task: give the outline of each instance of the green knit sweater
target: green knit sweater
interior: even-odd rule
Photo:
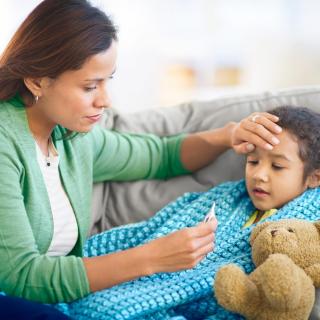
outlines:
[[[77,220],[79,235],[76,245],[68,256],[56,257],[45,256],[53,235],[53,223],[49,199],[41,172],[37,162],[35,143],[29,128],[24,105],[20,99],[17,97],[9,101],[0,102],[0,291],[4,291],[8,294],[47,303],[66,302],[75,300],[89,294],[89,285],[83,262],[81,258],[83,245],[89,230],[92,189],[93,182],[108,181],[126,181],[139,179],[164,178],[187,173],[180,160],[180,150],[182,135],[165,138],[160,138],[153,135],[122,134],[96,126],[88,134],[80,134],[72,139],[61,139],[66,130],[58,125],[54,130],[51,137],[60,157],[59,170],[63,186],[68,196]]]

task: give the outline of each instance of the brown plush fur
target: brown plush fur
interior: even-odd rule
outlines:
[[[313,223],[303,220],[290,219],[263,223],[253,229],[250,240],[252,248],[252,258],[257,268],[248,276],[239,267],[233,264],[224,266],[217,272],[214,285],[217,300],[224,308],[243,315],[248,319],[269,320],[273,319],[282,320],[307,320],[313,306],[315,297],[315,286],[320,288],[320,222]]]

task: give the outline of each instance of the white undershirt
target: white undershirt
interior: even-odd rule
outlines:
[[[66,193],[62,185],[58,168],[59,164],[59,155],[52,142],[49,147],[50,166],[47,166],[46,158],[42,153],[37,143],[35,142],[37,153],[37,159],[43,176],[50,202],[53,222],[54,231],[52,241],[46,254],[49,256],[63,256],[68,254],[76,244],[78,236],[78,227],[74,212]]]

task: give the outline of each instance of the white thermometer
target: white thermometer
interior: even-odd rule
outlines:
[[[209,222],[214,219],[215,219],[215,202],[213,202],[213,204],[206,216],[205,215],[204,222],[207,223],[205,222]]]

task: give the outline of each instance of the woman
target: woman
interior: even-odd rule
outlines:
[[[84,0],[45,0],[36,7],[26,19],[15,34],[0,59],[0,178],[2,185],[0,192],[0,259],[5,262],[0,264],[0,287],[5,293],[47,303],[66,302],[78,299],[90,293],[142,276],[160,272],[170,272],[189,268],[197,264],[212,248],[216,222],[201,224],[193,228],[188,228],[150,242],[145,245],[99,257],[82,258],[82,250],[88,230],[92,182],[114,180],[118,181],[155,178],[162,179],[182,174],[187,174],[205,166],[230,147],[241,153],[251,151],[255,145],[269,149],[279,141],[273,134],[282,131],[275,123],[277,118],[266,113],[256,114],[238,123],[230,123],[221,129],[193,134],[161,138],[151,135],[130,135],[104,130],[94,124],[99,120],[104,108],[111,107],[106,87],[116,68],[117,44],[117,30],[107,16]]]

